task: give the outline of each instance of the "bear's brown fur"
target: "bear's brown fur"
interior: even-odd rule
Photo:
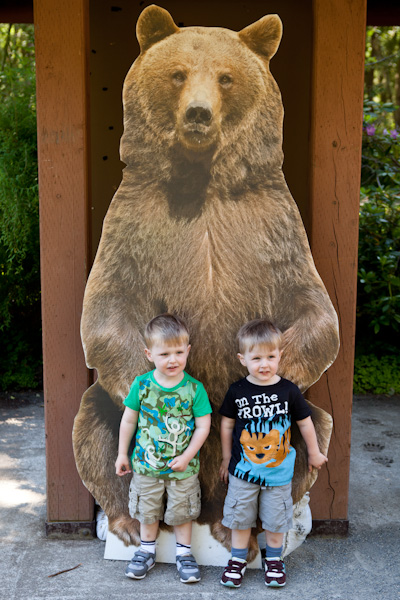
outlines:
[[[219,525],[225,488],[218,480],[220,452],[218,408],[230,383],[245,374],[236,357],[235,335],[242,324],[251,319],[266,315],[284,331],[284,350],[279,373],[298,384],[304,390],[317,380],[335,359],[338,348],[337,316],[314,265],[301,219],[282,174],[282,135],[283,109],[279,90],[269,70],[269,61],[276,51],[281,39],[281,20],[275,15],[266,16],[238,33],[226,29],[197,27],[178,28],[167,11],[152,5],[142,12],[136,28],[142,52],[130,69],[124,85],[124,132],[121,142],[121,158],[126,164],[122,181],[105,218],[101,242],[86,289],[82,322],[82,336],[88,366],[97,370],[99,380],[84,394],[73,432],[76,461],[82,479],[109,516],[109,527],[127,543],[137,543],[137,523],[128,516],[128,477],[117,478],[114,468],[122,403],[135,376],[151,368],[144,355],[143,329],[147,321],[160,312],[175,312],[189,321],[192,349],[186,370],[204,384],[214,408],[213,428],[201,454],[203,501],[201,521],[210,523],[215,536],[229,547],[226,531]],[[305,446],[299,441],[293,492],[296,502],[313,483],[317,474],[308,475]],[[331,427],[330,416],[313,406],[313,416],[322,451],[327,451]]]

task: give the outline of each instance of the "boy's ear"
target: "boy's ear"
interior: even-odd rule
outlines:
[[[154,362],[152,356],[151,350],[150,350],[147,348],[145,348],[145,354],[147,358],[150,362]]]
[[[189,345],[188,343],[187,350],[188,355],[189,354],[191,347],[190,343]]]
[[[245,360],[243,355],[240,353],[238,353],[237,356],[240,362],[243,366],[246,366]]]

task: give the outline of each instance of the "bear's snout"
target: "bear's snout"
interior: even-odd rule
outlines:
[[[205,102],[193,101],[187,107],[185,115],[185,119],[187,123],[192,124],[208,125],[212,122],[213,115],[211,106]]]
[[[183,103],[179,128],[178,133],[182,145],[189,151],[197,154],[210,151],[215,145],[218,135],[217,119],[215,118],[214,107],[210,101],[206,98],[192,98],[186,103]]]

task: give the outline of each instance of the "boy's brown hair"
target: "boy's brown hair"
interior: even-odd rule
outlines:
[[[239,349],[239,353],[243,354],[247,351],[251,351],[257,345],[266,346],[271,349],[281,349],[283,335],[279,328],[275,326],[272,322],[267,319],[255,319],[243,325],[238,332],[237,337]]]
[[[179,316],[167,313],[163,313],[150,320],[145,327],[144,336],[145,343],[147,348],[151,348],[154,344],[159,343],[174,344],[172,343],[185,344],[189,344],[189,333],[188,328],[184,320]]]

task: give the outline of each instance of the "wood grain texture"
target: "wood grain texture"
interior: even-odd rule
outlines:
[[[309,391],[308,396],[312,402],[328,411],[333,416],[334,426],[329,453],[328,469],[323,469],[311,494],[311,508],[314,519],[347,519],[354,354],[358,240],[359,191],[360,182],[366,7],[366,0],[314,0],[314,36],[311,140],[311,246],[315,263],[338,313],[341,345],[340,353],[334,364]]]
[[[71,437],[74,417],[78,410],[81,397],[89,382],[80,339],[80,322],[82,302],[87,275],[88,237],[88,185],[89,177],[88,154],[88,71],[87,67],[88,19],[88,1],[82,0],[56,3],[52,0],[36,0],[34,6],[36,42],[40,215],[43,340],[47,473],[47,521],[90,521],[93,517],[93,500],[82,484],[75,467]]]

